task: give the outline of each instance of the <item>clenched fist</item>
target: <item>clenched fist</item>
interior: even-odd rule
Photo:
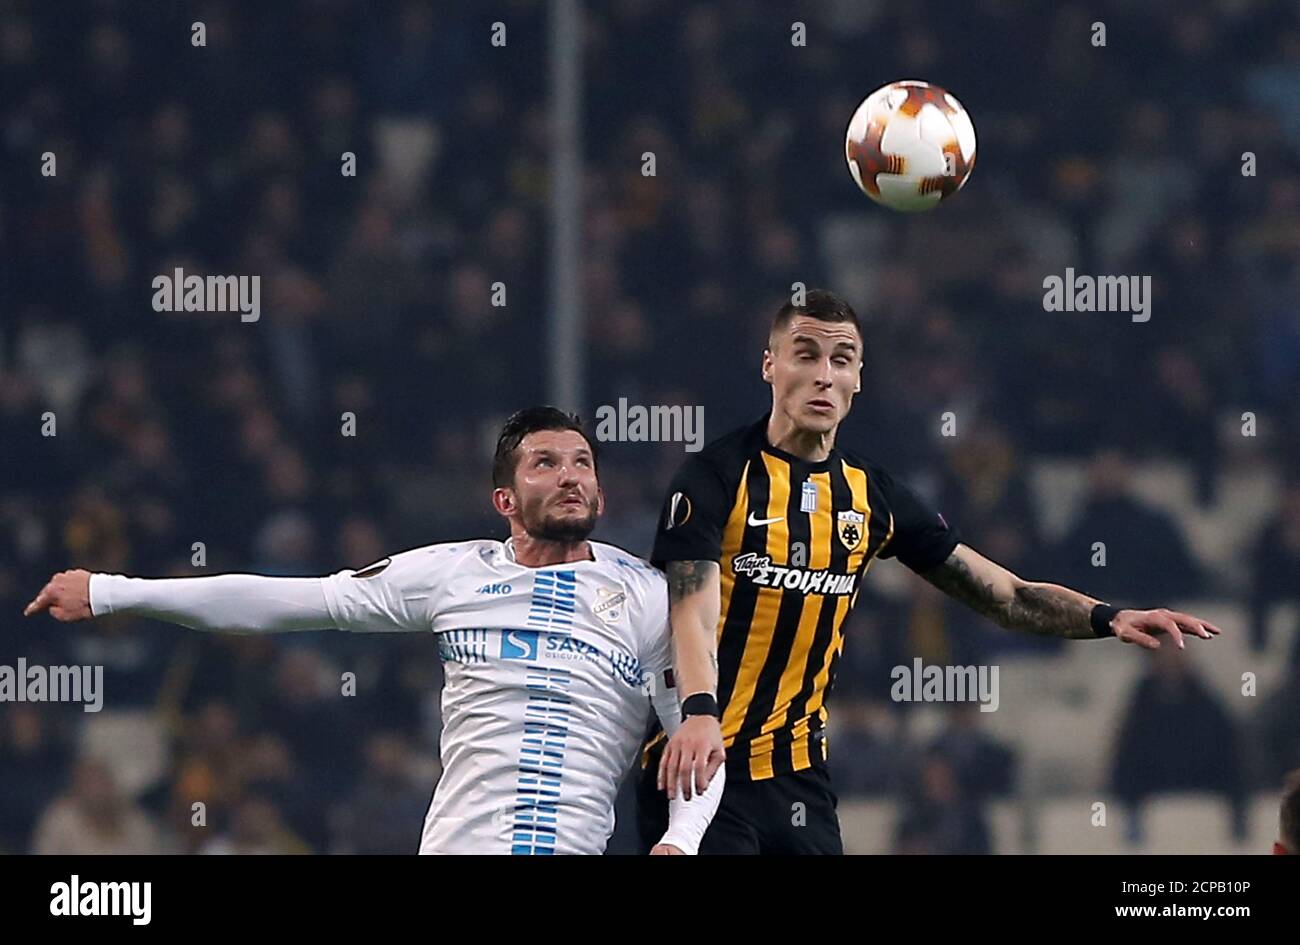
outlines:
[[[56,573],[24,610],[24,617],[45,611],[61,622],[70,622],[88,619],[93,616],[90,607],[89,588],[90,572],[84,568]]]

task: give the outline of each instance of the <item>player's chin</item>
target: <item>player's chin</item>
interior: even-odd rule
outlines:
[[[570,508],[547,515],[540,524],[536,536],[545,540],[560,542],[574,542],[586,540],[594,529],[597,518],[595,509],[588,508]]]
[[[801,424],[805,429],[817,433],[828,433],[836,427],[842,418],[843,414],[838,408],[833,407],[822,409],[807,405],[801,413]]]

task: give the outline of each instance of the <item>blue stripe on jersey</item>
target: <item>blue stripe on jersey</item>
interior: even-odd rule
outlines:
[[[487,647],[488,631],[484,629],[463,629],[438,633],[438,654],[445,662],[482,663],[487,662]]]
[[[558,824],[558,807],[570,717],[572,673],[568,670],[537,667],[529,670],[526,679],[528,694],[518,765],[519,771],[513,812],[512,855],[550,855],[555,853]],[[564,635],[570,634],[576,607],[576,572],[572,570],[539,571],[535,574],[527,622],[529,626]]]
[[[529,693],[518,765],[519,772],[513,811],[513,827],[511,853],[515,855],[548,855],[554,853],[558,820],[558,802],[563,774],[564,749],[569,729],[569,709],[571,698],[567,691],[572,683],[572,673],[562,669],[538,668],[528,670],[526,683]]]
[[[529,626],[542,628],[571,627],[576,607],[576,572],[572,570],[540,571],[535,575],[530,609],[527,621]]]

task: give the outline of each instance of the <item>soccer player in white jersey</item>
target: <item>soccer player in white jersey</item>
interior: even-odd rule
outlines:
[[[361,569],[313,579],[232,574],[187,578],[145,579],[75,570],[55,574],[23,613],[47,612],[64,622],[112,613],[131,613],[205,630],[248,633],[321,629],[435,633],[444,663],[442,769],[419,844],[420,853],[601,854],[614,827],[614,797],[644,735],[651,705],[671,735],[681,720],[676,690],[672,686],[666,579],[648,563],[614,546],[587,540],[603,508],[594,449],[576,417],[550,407],[520,411],[508,420],[498,441],[493,471],[493,506],[509,523],[510,539],[435,544],[394,555]],[[719,775],[696,800],[674,800],[668,829],[653,853],[694,853],[718,805],[724,779]]]

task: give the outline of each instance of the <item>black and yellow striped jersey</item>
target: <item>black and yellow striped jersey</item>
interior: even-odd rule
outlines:
[[[660,521],[652,559],[660,568],[675,560],[712,560],[720,564],[722,609],[717,629],[720,704],[729,775],[760,780],[810,767],[826,759],[826,699],[833,685],[847,617],[871,562],[878,557],[895,557],[913,570],[924,571],[944,561],[960,541],[954,528],[879,465],[836,447],[823,462],[807,462],[768,444],[767,418],[715,441],[682,465],[674,478]],[[663,736],[657,732],[646,747],[653,749]]]

